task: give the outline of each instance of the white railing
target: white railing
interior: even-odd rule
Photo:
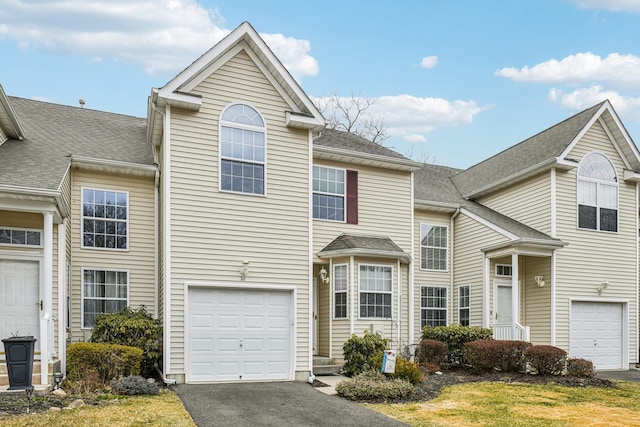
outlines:
[[[514,340],[512,339],[530,342],[530,327],[516,324],[516,336],[514,339],[512,332],[513,329],[511,324],[492,324],[493,334],[493,338],[496,340]]]

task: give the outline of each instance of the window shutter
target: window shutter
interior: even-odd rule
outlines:
[[[358,224],[358,172],[353,170],[347,170],[347,184],[346,188],[347,192],[347,199],[346,203],[347,213],[347,218],[346,222],[349,224]]]

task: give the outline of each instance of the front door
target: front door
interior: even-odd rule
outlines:
[[[496,304],[495,323],[502,325],[512,325],[512,290],[511,285],[502,285],[498,284],[497,289],[497,299]]]
[[[39,336],[39,303],[40,299],[39,284],[39,261],[24,261],[0,260],[0,339],[9,337],[13,335],[32,335],[38,340]],[[39,348],[39,340],[36,343],[36,352]]]

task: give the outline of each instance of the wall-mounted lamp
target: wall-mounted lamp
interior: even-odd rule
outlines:
[[[247,260],[242,261],[242,263],[243,266],[240,268],[240,276],[241,280],[245,280],[249,272],[249,267],[248,269],[249,261]]]
[[[537,276],[534,276],[534,280],[538,287],[541,288],[545,286],[545,281],[544,283],[543,276],[541,275]]]
[[[598,285],[596,289],[598,293],[598,295],[601,295],[604,290],[608,288],[610,283],[608,281],[604,281],[606,282],[603,282],[599,285]]]
[[[319,277],[322,282],[326,284],[328,284],[330,280],[329,275],[327,271],[324,266],[322,266],[320,271],[319,272]]]

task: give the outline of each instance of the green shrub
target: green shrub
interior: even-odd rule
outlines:
[[[351,338],[344,343],[343,348],[345,362],[343,367],[345,375],[350,376],[356,375],[368,370],[374,370],[375,366],[373,360],[374,356],[381,354],[387,348],[388,340],[383,338],[378,334],[375,334],[365,331],[362,337],[353,334]]]
[[[447,345],[440,341],[432,339],[422,339],[420,342],[416,351],[416,362],[421,365],[431,364],[439,367],[446,366],[448,355]]]
[[[396,361],[394,373],[388,373],[384,374],[389,378],[406,380],[415,385],[416,384],[422,381],[424,376],[418,364],[407,359],[401,356],[396,356]],[[375,355],[372,360],[373,369],[378,372],[381,372],[384,351]]]
[[[477,373],[484,373],[496,371],[503,372],[519,372],[524,370],[525,366],[525,361],[524,352],[532,345],[524,341],[494,340],[482,340],[465,343],[463,351],[465,359],[469,369]]]
[[[336,392],[343,397],[352,400],[389,400],[398,399],[409,395],[413,392],[414,387],[409,381],[401,379],[389,379],[379,372],[373,371],[366,371],[349,379],[341,381],[336,387]]]
[[[121,395],[155,395],[159,394],[159,388],[155,381],[149,381],[141,376],[134,375],[116,379],[115,379],[110,382],[111,387],[114,392]]]
[[[67,379],[69,383],[77,382],[76,386],[84,391],[95,391],[108,385],[112,379],[130,375],[139,375],[142,356],[142,350],[134,347],[114,344],[98,343],[88,343],[80,342],[68,346],[67,353]]]
[[[127,307],[116,313],[103,313],[96,315],[95,324],[92,330],[90,341],[95,342],[117,344],[131,346],[141,349],[143,353],[141,371],[145,376],[153,373],[155,364],[160,360],[160,340],[162,331],[160,321],[153,318],[142,305],[138,310]]]
[[[560,375],[566,367],[566,358],[567,354],[563,349],[548,345],[537,345],[528,348],[525,352],[526,360],[533,369],[540,375]]]
[[[595,376],[594,366],[592,362],[588,360],[580,358],[568,358],[566,365],[566,375],[573,377],[591,377]]]
[[[422,339],[432,339],[446,343],[448,350],[448,362],[451,367],[460,367],[464,366],[463,347],[464,343],[480,340],[489,340],[493,339],[493,333],[491,329],[474,326],[462,326],[456,323],[456,325],[432,327],[428,326],[423,327]]]

